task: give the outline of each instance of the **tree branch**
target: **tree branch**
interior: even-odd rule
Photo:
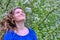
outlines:
[[[3,0],[0,0],[0,6],[3,10],[5,8],[3,7],[1,1]],[[8,2],[6,6],[6,9],[10,3],[11,0],[8,0]]]
[[[3,10],[4,8],[2,6],[2,2],[1,4],[2,0],[0,0],[0,6]]]
[[[8,2],[6,6],[6,9],[10,3],[11,0],[8,0]]]
[[[9,5],[11,1],[12,0],[8,0],[8,2],[6,6],[6,10],[5,8],[4,13],[7,9],[7,8]]]
[[[58,4],[56,9],[55,8],[47,14],[45,18],[43,20],[39,25],[40,25],[47,19],[49,15],[53,12],[59,8],[60,8],[60,4]]]
[[[47,19],[49,15],[53,12],[59,8],[60,8],[60,4],[58,4],[56,9],[55,8],[46,15],[46,16],[40,24],[38,24],[39,26]],[[41,30],[39,28],[38,26],[38,30]]]

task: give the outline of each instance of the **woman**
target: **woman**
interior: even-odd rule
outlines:
[[[3,20],[1,23],[2,27],[2,28],[4,31],[3,38],[1,39],[6,40],[37,40],[37,37],[35,31],[34,33],[34,29],[33,31],[32,29],[25,26],[24,21],[26,20],[26,16],[22,9],[23,8],[17,7],[13,9],[8,13],[8,14]]]

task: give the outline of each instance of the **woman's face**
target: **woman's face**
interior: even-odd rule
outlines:
[[[17,9],[14,11],[14,15],[13,16],[15,21],[24,21],[26,18],[25,14],[22,9]]]

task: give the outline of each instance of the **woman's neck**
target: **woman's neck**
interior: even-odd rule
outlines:
[[[21,30],[25,28],[24,22],[16,22],[16,24],[17,30]]]
[[[23,36],[28,34],[29,32],[28,28],[24,26],[24,22],[16,22],[16,26],[17,28],[13,31],[19,35]]]

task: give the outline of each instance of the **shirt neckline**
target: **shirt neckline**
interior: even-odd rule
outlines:
[[[20,37],[24,37],[29,35],[30,33],[30,29],[28,28],[29,31],[28,34],[24,35],[25,36],[19,35],[18,34],[14,32],[14,29],[13,32],[14,34]]]

